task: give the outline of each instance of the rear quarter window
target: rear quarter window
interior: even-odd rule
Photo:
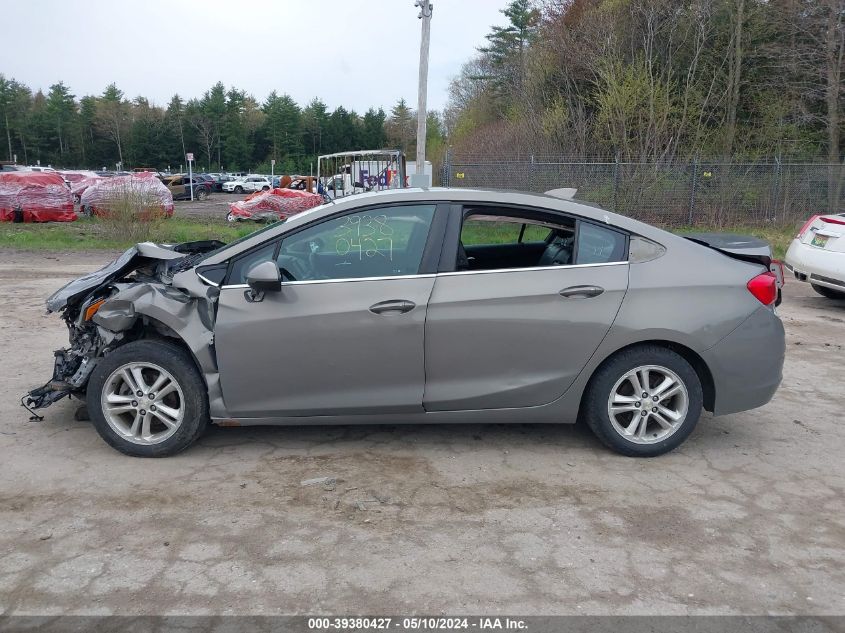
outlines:
[[[581,221],[578,232],[576,264],[594,264],[627,261],[626,234],[601,226]]]

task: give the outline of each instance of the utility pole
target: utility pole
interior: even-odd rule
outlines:
[[[417,119],[417,136],[415,173],[411,179],[411,185],[417,187],[426,187],[431,186],[431,177],[425,173],[425,157],[427,102],[427,84],[430,35],[430,26],[433,10],[433,4],[428,0],[415,0],[415,5],[421,9],[418,18],[422,20],[421,35]]]

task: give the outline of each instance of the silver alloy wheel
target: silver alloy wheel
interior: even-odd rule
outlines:
[[[608,415],[614,430],[627,440],[637,444],[653,444],[664,440],[676,432],[683,424],[689,408],[689,395],[686,386],[677,374],[665,367],[654,365],[645,365],[630,370],[616,382],[608,399]]]
[[[173,435],[180,427],[185,415],[185,402],[182,388],[171,374],[160,366],[145,362],[135,362],[121,365],[111,373],[104,386],[101,396],[102,411],[108,424],[120,437],[135,444],[148,445],[161,443]]]

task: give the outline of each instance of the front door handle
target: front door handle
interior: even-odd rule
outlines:
[[[577,286],[572,286],[564,289],[559,292],[560,296],[567,298],[589,298],[601,295],[604,291],[603,287],[588,285],[579,285]]]
[[[370,306],[369,310],[376,314],[401,314],[406,313],[414,309],[416,305],[414,302],[406,300],[387,300]]]

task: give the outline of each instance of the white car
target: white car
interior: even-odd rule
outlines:
[[[242,178],[223,183],[222,188],[223,192],[232,192],[236,193],[253,192],[271,189],[271,182],[266,177],[260,176],[249,176]]]
[[[809,282],[814,290],[825,297],[833,299],[845,299],[845,214],[832,214],[830,215],[815,215],[805,224],[791,244],[785,258],[785,265],[799,281]]]

